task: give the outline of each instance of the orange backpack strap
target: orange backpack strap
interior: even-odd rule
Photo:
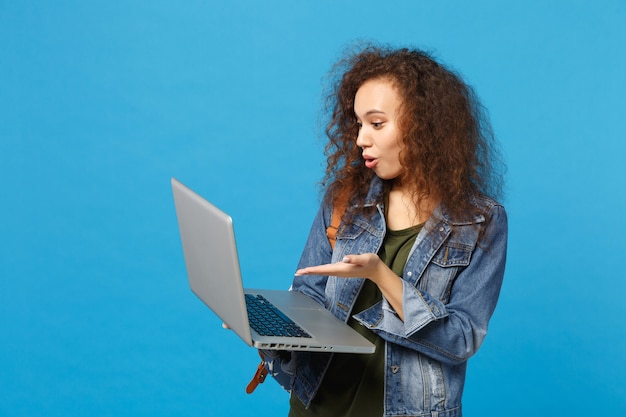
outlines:
[[[342,199],[339,199],[334,203],[330,226],[328,226],[326,230],[326,234],[332,249],[334,250],[336,240],[336,236],[344,213],[347,207],[347,202]]]
[[[260,384],[264,382],[268,373],[267,369],[265,367],[265,359],[263,354],[259,350],[259,354],[261,357],[261,361],[257,368],[256,372],[252,379],[249,383],[246,388],[246,393],[251,394],[256,388]]]

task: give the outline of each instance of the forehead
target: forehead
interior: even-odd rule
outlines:
[[[354,110],[356,114],[366,113],[372,110],[388,113],[395,113],[402,102],[402,99],[397,88],[392,80],[385,78],[377,78],[366,81],[360,86],[355,95],[354,106]]]

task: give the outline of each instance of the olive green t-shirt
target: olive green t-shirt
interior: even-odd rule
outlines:
[[[358,322],[350,316],[348,324],[377,346],[374,354],[334,354],[317,394],[307,410],[295,395],[291,396],[289,417],[310,416],[329,416],[354,417],[383,416],[385,345],[384,340]],[[379,253],[381,260],[399,276],[402,276],[407,259],[416,237],[423,225],[419,225],[398,231],[388,230]],[[352,315],[357,314],[381,301],[382,296],[376,284],[366,279],[353,307]]]

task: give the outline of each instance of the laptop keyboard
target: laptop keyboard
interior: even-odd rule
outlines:
[[[281,312],[264,297],[260,295],[245,294],[246,303],[250,325],[257,333],[263,336],[307,337],[311,337],[308,333]]]

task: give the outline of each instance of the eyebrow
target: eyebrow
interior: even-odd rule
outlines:
[[[375,114],[387,114],[384,111],[376,109],[372,109],[368,111],[363,115],[366,116],[367,116]]]

